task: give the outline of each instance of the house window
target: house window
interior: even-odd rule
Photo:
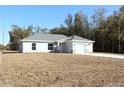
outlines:
[[[58,44],[61,46],[62,46],[62,43]]]
[[[58,45],[58,42],[54,42],[54,45]]]
[[[48,50],[53,50],[53,44],[48,44]]]
[[[36,43],[32,43],[32,50],[36,50]]]

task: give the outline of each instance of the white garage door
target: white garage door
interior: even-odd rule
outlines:
[[[76,54],[83,54],[84,52],[84,45],[80,43],[77,43],[73,44],[73,53]]]

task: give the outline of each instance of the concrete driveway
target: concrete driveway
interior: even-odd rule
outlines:
[[[97,56],[104,57],[108,57],[115,58],[124,59],[124,54],[118,54],[106,53],[99,53],[101,52],[97,53],[99,52],[96,52],[92,53],[87,53],[83,55]]]

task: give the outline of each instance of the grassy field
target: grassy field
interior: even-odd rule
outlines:
[[[17,86],[28,87],[26,86],[33,87],[48,86],[50,87],[55,86],[70,87],[97,86],[101,87],[102,86],[124,86],[124,60],[118,59],[107,58],[99,57],[86,56],[67,54],[50,54],[45,53],[39,54],[29,54],[15,53],[12,53],[8,54],[2,54],[2,61],[0,64],[0,86],[14,86],[19,87]]]

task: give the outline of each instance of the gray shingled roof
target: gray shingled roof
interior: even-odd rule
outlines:
[[[30,40],[43,40],[50,41],[54,41],[67,38],[67,36],[58,34],[47,34],[40,33],[33,35],[26,38],[21,41],[24,41],[27,40],[25,41]]]
[[[72,35],[70,39],[72,40],[76,40],[85,41],[86,43],[86,41],[90,42],[94,42],[94,41],[84,38],[81,37],[76,35],[73,35],[73,37]]]
[[[34,35],[33,35],[21,40],[22,41],[31,41],[35,40],[33,41],[37,40],[48,41],[55,41],[64,39],[67,40],[75,40],[73,41],[78,40],[76,41],[80,40],[78,41],[89,42],[94,42],[94,41],[84,38],[74,35],[72,36],[68,36],[57,34],[47,34],[39,33]]]

